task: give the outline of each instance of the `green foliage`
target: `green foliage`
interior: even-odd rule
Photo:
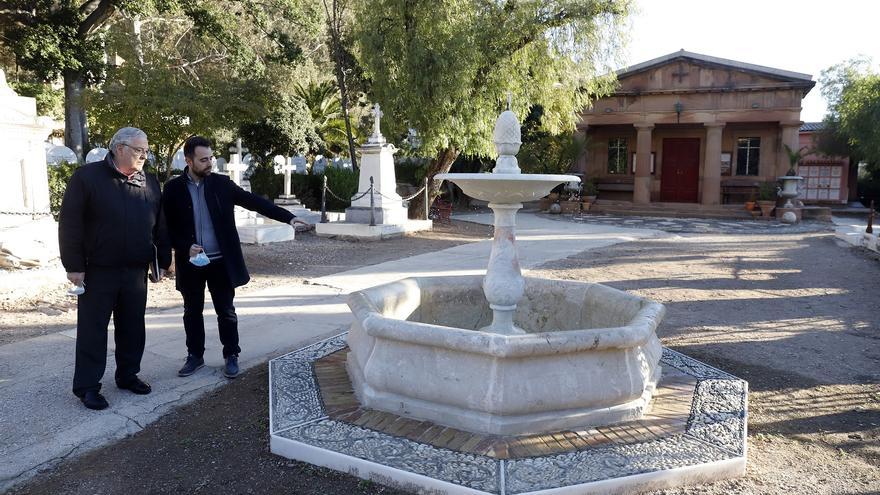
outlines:
[[[58,120],[63,120],[64,116],[63,102],[64,98],[63,91],[59,90],[54,90],[49,84],[37,81],[18,80],[20,81],[9,81],[11,87],[21,96],[32,97],[36,99],[37,111],[38,115],[46,115]]]
[[[320,138],[316,133],[312,121],[309,110],[301,99],[286,94],[276,94],[274,103],[264,116],[258,120],[243,123],[239,129],[240,136],[246,143],[252,155],[265,157],[270,161],[272,156],[280,154],[287,156],[295,154],[304,154],[317,149]]]
[[[587,196],[598,196],[598,188],[594,180],[590,179],[586,179],[582,182],[581,191],[581,195],[586,197]]]
[[[554,134],[572,130],[579,110],[587,106],[592,95],[608,92],[614,85],[612,66],[621,22],[627,18],[630,2],[626,0],[565,0],[509,2],[475,2],[459,0],[364,0],[360,6],[360,19],[380,18],[382,22],[361,22],[354,30],[359,59],[371,81],[374,100],[379,102],[385,115],[383,133],[387,136],[403,136],[411,128],[417,131],[421,141],[421,153],[428,157],[450,148],[464,153],[488,155],[492,153],[491,138],[493,125],[509,90],[512,94],[512,109],[522,117],[532,105],[539,104],[544,108],[543,128]]]
[[[359,173],[356,171],[333,167],[326,167],[325,172],[328,186],[338,197],[347,199],[347,201],[341,201],[333,197],[328,194],[327,207],[328,211],[342,211],[350,205],[350,199],[357,191],[358,187]]]
[[[398,183],[404,183],[419,187],[423,184],[429,163],[427,159],[410,157],[395,161],[395,176]]]
[[[777,183],[773,181],[767,181],[765,182],[761,182],[758,187],[757,199],[761,201],[775,201],[777,198]]]
[[[61,162],[58,166],[48,165],[47,168],[50,199],[50,210],[53,216],[57,219],[61,207],[62,199],[68,183],[78,165],[77,163]]]
[[[810,151],[808,147],[803,147],[796,151],[791,148],[786,144],[783,144],[786,153],[790,163],[790,168],[785,175],[790,176],[797,176],[797,168],[798,164],[804,155],[808,154]]]
[[[357,191],[359,175],[357,171],[328,167],[325,170],[329,189],[335,194],[347,201],[340,201],[327,193],[327,211],[342,211],[351,205],[350,199]],[[294,174],[292,178],[292,190],[301,203],[311,210],[320,210],[324,174]]]
[[[820,80],[823,87],[822,92],[828,103],[829,114],[826,118],[827,126],[846,139],[852,150],[852,158],[866,161],[870,164],[880,164],[880,128],[877,124],[880,120],[880,75],[872,69],[870,59],[858,58],[841,63],[823,71]]]
[[[294,86],[293,94],[302,101],[308,109],[314,126],[314,131],[318,139],[316,152],[325,156],[330,156],[343,154],[348,156],[348,145],[343,116],[338,90],[332,82],[327,81],[320,83],[312,83],[305,85],[298,84]]]
[[[284,183],[284,176],[281,174],[275,174],[274,167],[271,163],[263,163],[256,166],[249,179],[251,191],[255,194],[271,200],[277,198],[283,193]]]
[[[587,141],[584,136],[570,132],[555,134],[549,132],[542,127],[543,108],[539,105],[535,105],[531,110],[522,127],[522,144],[518,157],[520,167],[523,173],[559,174],[568,172],[578,159],[587,150]]]

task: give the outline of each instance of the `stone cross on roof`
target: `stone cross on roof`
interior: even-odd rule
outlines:
[[[371,143],[384,143],[385,140],[381,133],[380,126],[380,119],[384,114],[380,109],[380,105],[376,102],[371,113],[372,113],[374,117],[374,124],[373,133],[368,142]]]

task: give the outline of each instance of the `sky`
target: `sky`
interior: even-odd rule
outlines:
[[[880,63],[880,1],[872,0],[760,0],[636,0],[637,11],[632,20],[626,65],[633,65],[683,49],[687,51],[812,75],[817,84],[804,99],[801,117],[805,122],[821,121],[826,111],[826,104],[820,93],[819,77],[823,69],[862,54],[870,57],[876,69]]]

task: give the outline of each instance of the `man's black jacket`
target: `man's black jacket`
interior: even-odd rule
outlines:
[[[237,205],[283,223],[289,223],[295,216],[291,213],[265,199],[244,190],[237,185],[228,177],[221,174],[213,173],[204,178],[204,194],[214,231],[223,257],[219,262],[223,262],[233,287],[244,285],[249,281],[249,275],[245,265],[234,217],[234,206]],[[187,186],[188,167],[182,174],[166,183],[162,197],[163,210],[167,221],[167,227],[170,243],[175,251],[175,261],[177,277],[177,287],[180,289],[189,268],[189,250],[191,245],[197,243],[194,221],[192,199]]]
[[[171,262],[170,249],[165,241],[164,224],[161,214],[161,192],[158,180],[152,175],[144,173],[146,181],[140,186],[128,181],[109,160],[109,155],[104,160],[83,165],[74,172],[64,194],[59,219],[59,244],[62,263],[67,272],[86,272],[89,266],[112,267],[148,266],[157,255],[160,268],[167,269]],[[157,250],[154,255],[154,244]]]

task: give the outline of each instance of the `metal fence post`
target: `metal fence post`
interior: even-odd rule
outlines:
[[[874,200],[871,200],[869,208],[870,208],[867,224],[866,233],[871,234],[873,233],[873,222],[875,214],[874,204]]]
[[[429,220],[429,209],[430,207],[429,202],[428,179],[427,174],[424,180],[425,193],[424,194],[424,202],[425,220]]]
[[[374,181],[373,176],[370,176],[370,222],[369,226],[375,226],[374,201],[374,187],[373,183]]]
[[[326,206],[327,177],[324,174],[323,178],[323,182],[321,204],[321,218],[320,223],[328,223],[329,221],[327,217]]]

